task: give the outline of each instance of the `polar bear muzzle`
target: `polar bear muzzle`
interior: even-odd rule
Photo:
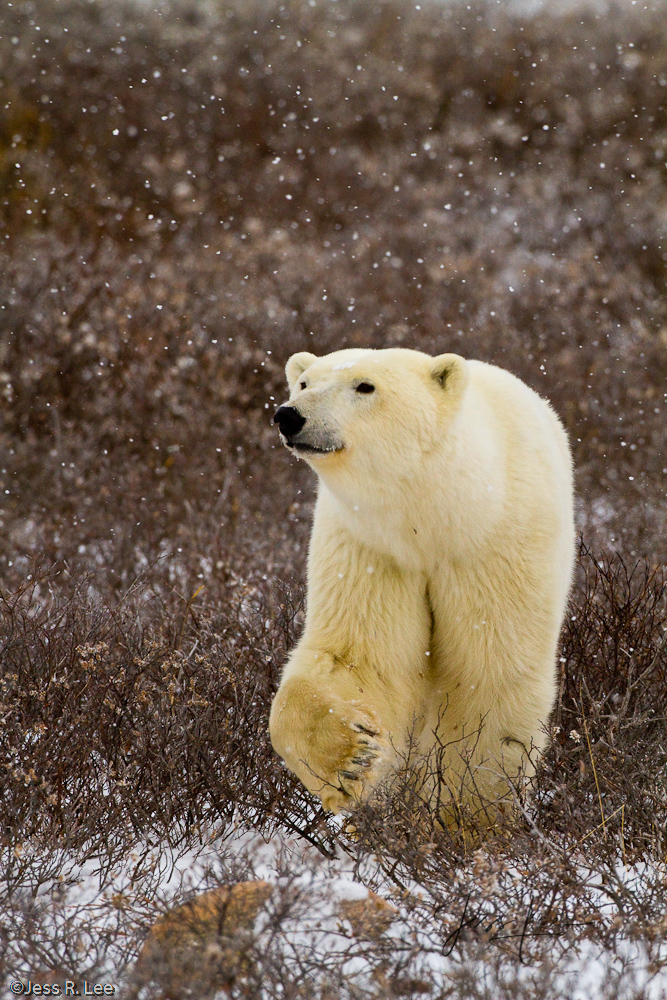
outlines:
[[[314,420],[310,420],[301,413],[296,407],[288,405],[280,405],[274,416],[274,423],[278,424],[282,439],[286,446],[292,450],[308,455],[326,454],[341,451],[344,445],[337,435],[333,434],[331,428]]]

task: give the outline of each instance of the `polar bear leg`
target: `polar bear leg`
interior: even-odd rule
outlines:
[[[422,724],[426,715],[431,631],[431,619],[424,575],[397,570],[394,563],[363,551],[359,545],[339,537],[334,545],[321,547],[311,574],[306,630],[296,649],[292,652],[271,710],[270,729],[273,746],[308,788],[320,796],[326,808],[336,812],[363,798],[390,769],[404,750],[409,734]]]

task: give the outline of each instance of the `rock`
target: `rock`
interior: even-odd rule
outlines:
[[[340,901],[339,910],[339,915],[350,923],[355,936],[362,939],[377,940],[388,930],[391,924],[396,918],[398,912],[395,907],[370,889],[366,899]]]
[[[253,928],[257,915],[272,893],[272,885],[263,881],[251,881],[216,888],[170,910],[153,925],[136,962],[132,977],[130,996],[135,998],[142,988],[152,984],[154,989],[147,995],[167,1000],[182,1000],[187,996],[208,997],[221,990],[228,991],[246,977],[252,968]]]

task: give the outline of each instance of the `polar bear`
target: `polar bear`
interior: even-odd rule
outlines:
[[[547,738],[545,727],[554,702],[557,643],[570,589],[575,549],[572,460],[566,433],[550,405],[515,376],[497,367],[450,353],[433,358],[413,349],[345,349],[320,358],[306,351],[292,356],[285,367],[291,397],[274,414],[284,444],[318,474],[318,492],[309,550],[306,626],[287,663],[269,715],[273,748],[329,811],[339,812],[366,798],[416,744],[421,758],[438,753],[437,796],[445,813],[465,802],[503,803],[524,774],[530,774]]]

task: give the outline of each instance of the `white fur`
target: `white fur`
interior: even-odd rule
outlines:
[[[574,551],[572,462],[565,432],[549,404],[508,371],[450,354],[435,359],[414,350],[343,350],[319,359],[305,352],[289,359],[290,403],[307,418],[300,438],[334,450],[304,455],[318,475],[318,496],[309,553],[307,616],[302,637],[288,660],[271,712],[270,727],[273,745],[308,788],[320,795],[325,807],[336,811],[365,796],[405,750],[409,732],[416,733],[422,753],[445,745],[445,777],[451,794],[465,799],[503,795],[508,783],[499,774],[527,771],[546,741],[544,729],[554,701],[556,648],[571,580]],[[361,381],[376,387],[369,395],[355,391]]]

